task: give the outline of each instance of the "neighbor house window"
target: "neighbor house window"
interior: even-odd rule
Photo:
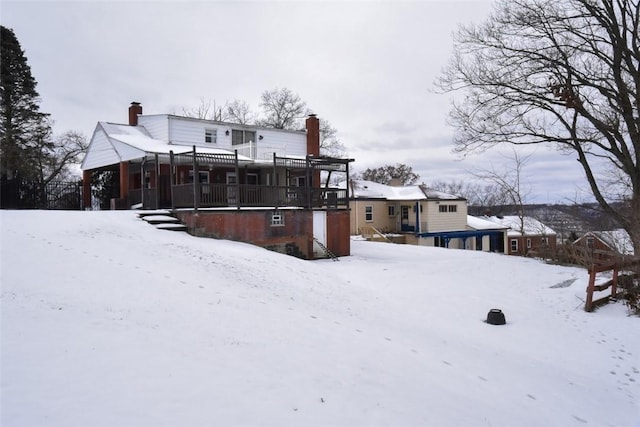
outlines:
[[[271,226],[284,226],[284,217],[280,211],[273,211],[271,217]]]
[[[217,129],[206,129],[205,132],[205,143],[210,143],[214,144],[217,143]]]
[[[250,142],[255,142],[256,138],[256,132],[254,131],[243,130],[233,129],[232,132],[232,145],[239,145],[244,144]]]
[[[518,241],[517,239],[513,239],[510,241],[511,251],[512,252],[517,252],[518,250]]]
[[[373,220],[373,206],[365,206],[365,221],[370,222],[374,221]]]
[[[454,213],[457,212],[457,205],[449,205],[448,208],[448,212]]]
[[[448,211],[447,206],[448,205],[440,205],[439,208],[439,212],[442,213],[446,213]]]
[[[388,215],[391,216],[395,216],[396,214],[396,206],[394,205],[389,205],[388,208]]]
[[[453,213],[457,212],[457,205],[439,205],[439,212],[441,213],[445,213],[450,212],[448,213]]]
[[[541,240],[542,245],[548,245],[548,239],[546,237],[542,237]]]
[[[528,249],[531,249],[532,245],[531,239],[529,238],[527,238],[526,243]]]

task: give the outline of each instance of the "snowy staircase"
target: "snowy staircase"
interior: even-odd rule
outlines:
[[[326,257],[330,258],[334,261],[339,261],[339,258],[334,254],[322,243],[315,237],[313,239],[316,244],[321,248]]]
[[[187,227],[169,211],[163,210],[157,210],[155,211],[147,211],[139,212],[138,215],[141,219],[161,230],[178,231],[187,231]]]

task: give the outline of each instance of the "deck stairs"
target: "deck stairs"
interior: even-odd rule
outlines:
[[[182,223],[173,213],[167,210],[154,210],[152,211],[142,211],[138,213],[138,217],[160,230],[177,231],[188,231],[187,226]]]

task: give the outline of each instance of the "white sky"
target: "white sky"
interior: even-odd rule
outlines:
[[[320,1],[312,2],[256,1],[252,2],[210,1],[100,1],[3,1],[0,7],[0,23],[13,29],[25,52],[42,99],[41,110],[53,116],[56,134],[75,129],[90,137],[97,120],[126,123],[129,102],[141,102],[145,113],[180,113],[183,107],[196,107],[204,97],[221,103],[235,99],[245,100],[258,110],[258,100],[263,90],[286,87],[299,94],[313,111],[331,122],[355,163],[355,171],[386,164],[407,163],[427,183],[438,180],[471,180],[470,171],[491,167],[502,169],[507,161],[495,151],[461,161],[451,152],[453,129],[446,124],[451,97],[433,93],[433,82],[447,62],[452,50],[452,34],[459,23],[478,22],[487,16],[493,2],[480,0],[472,1]],[[566,202],[585,197],[582,171],[573,157],[539,149],[525,169],[531,202]]]

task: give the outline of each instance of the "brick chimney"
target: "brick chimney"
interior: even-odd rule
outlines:
[[[138,102],[132,102],[129,108],[129,125],[132,126],[137,126],[138,122],[138,115],[142,115],[142,107],[140,103]]]
[[[315,114],[310,114],[305,123],[307,132],[307,155],[319,156],[320,148],[320,129],[319,120]]]

